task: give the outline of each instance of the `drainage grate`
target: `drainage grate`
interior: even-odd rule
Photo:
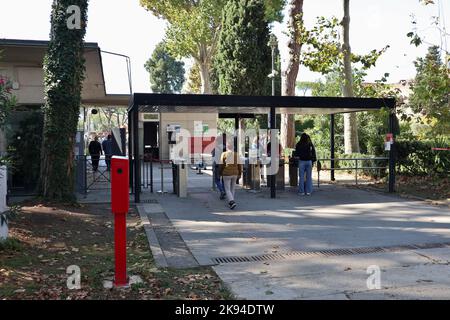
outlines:
[[[148,199],[144,200],[141,200],[141,203],[153,204],[157,204],[159,203],[158,200],[154,199]]]
[[[391,252],[408,251],[420,249],[429,249],[450,247],[450,242],[448,243],[433,243],[423,244],[401,245],[377,247],[346,248],[338,249],[332,249],[313,251],[294,251],[283,253],[258,255],[252,256],[239,256],[217,257],[211,259],[217,264],[236,263],[245,262],[259,262],[279,260],[285,260],[291,258],[302,257],[321,256],[325,257],[364,254],[369,254],[387,252]]]

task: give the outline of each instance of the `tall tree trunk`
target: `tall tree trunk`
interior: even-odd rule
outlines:
[[[302,21],[303,7],[303,0],[291,0],[289,4],[289,20],[288,24],[289,34],[289,40],[288,44],[289,52],[289,60],[287,68],[285,71],[282,94],[285,96],[294,96],[295,94],[296,81],[299,69],[299,57],[302,45],[299,40],[299,33],[298,24]],[[281,143],[284,148],[295,148],[295,120],[294,115],[282,114],[281,117]]]
[[[46,103],[43,107],[44,117],[44,124],[43,141],[41,151],[41,167],[39,189],[40,194],[46,199],[54,201],[75,201],[74,186],[74,143],[80,110],[82,82],[84,78],[84,38],[86,31],[88,0],[54,0],[52,6],[50,41],[47,54],[44,60],[44,82]]]
[[[200,45],[199,50],[199,58],[197,61],[198,65],[199,63],[201,82],[201,93],[204,94],[211,94],[212,90],[210,78],[210,67],[211,57],[208,50],[206,45]]]
[[[343,89],[344,97],[354,97],[353,88],[353,79],[351,63],[351,52],[349,32],[350,26],[350,17],[349,0],[343,0],[344,12],[344,16],[342,21],[343,35],[344,40],[342,48],[344,59],[344,85]],[[344,140],[345,152],[346,154],[353,153],[360,153],[358,133],[358,127],[356,113],[344,113]]]
[[[200,67],[201,87],[201,93],[204,94],[211,94],[212,92],[212,88],[211,88],[209,64],[207,65],[203,63],[202,63],[198,65],[200,66]]]

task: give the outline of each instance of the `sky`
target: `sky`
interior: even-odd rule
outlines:
[[[440,45],[439,31],[430,28],[432,16],[438,16],[438,6],[423,6],[416,0],[351,0],[350,5],[351,22],[350,29],[350,38],[352,51],[361,54],[390,45],[389,49],[379,60],[376,66],[369,71],[366,81],[373,81],[382,77],[386,72],[390,73],[389,81],[394,82],[414,78],[415,72],[413,62],[417,57],[425,55],[428,45],[423,45],[417,48],[409,44],[409,39],[406,35],[411,29],[411,13],[416,16],[418,27],[427,42]],[[85,41],[90,42],[97,42],[102,50],[123,54],[130,57],[132,66],[133,92],[151,92],[148,74],[144,67],[156,44],[164,38],[166,22],[155,17],[139,5],[139,0],[89,0],[88,27]],[[49,40],[51,0],[0,0],[0,38],[19,39]],[[107,93],[129,93],[125,59],[107,54],[102,54]],[[336,16],[341,19],[343,13],[342,0],[304,0],[304,18],[307,27],[312,27],[317,16]],[[286,23],[276,23],[273,27],[274,33],[278,36],[283,69],[286,63],[287,51],[287,37],[283,33]],[[450,0],[434,0],[440,3],[441,21],[445,20],[445,26],[448,33],[450,29]],[[320,75],[301,67],[297,81],[313,81],[319,79]],[[191,63],[186,61],[187,67]]]

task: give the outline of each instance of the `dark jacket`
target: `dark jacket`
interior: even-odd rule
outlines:
[[[97,141],[91,141],[88,148],[89,150],[89,154],[92,155],[101,155],[102,153],[102,149],[101,144]]]
[[[112,154],[112,139],[107,139],[102,142],[103,151],[105,154],[106,155],[111,156]]]
[[[313,144],[309,143],[304,145],[300,145],[300,143],[297,143],[295,150],[294,156],[298,158],[299,160],[304,161],[310,161],[310,160],[314,162],[317,160],[316,157],[316,153]]]

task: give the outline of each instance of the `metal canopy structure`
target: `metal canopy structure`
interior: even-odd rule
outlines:
[[[365,111],[372,111],[387,108],[391,110],[389,118],[389,130],[392,134],[395,121],[395,106],[396,102],[394,98],[360,98],[326,97],[286,96],[250,96],[191,94],[166,94],[134,93],[130,102],[128,112],[129,130],[129,149],[130,165],[134,164],[130,169],[131,176],[130,183],[134,184],[135,202],[140,203],[141,183],[141,178],[139,161],[132,162],[131,160],[140,158],[139,151],[139,112],[164,113],[208,113],[229,114],[235,116],[253,114],[269,114],[270,122],[270,129],[276,129],[276,114],[331,114],[331,139],[332,158],[334,158],[334,114]],[[393,154],[393,148],[391,148],[389,166],[389,191],[394,192],[395,166]],[[275,177],[271,176],[270,182],[271,197],[275,198],[276,194]]]
[[[395,99],[361,98],[325,97],[285,96],[253,96],[219,95],[179,94],[155,94],[135,93],[130,104],[130,110],[137,110],[140,112],[148,112],[175,113],[179,112],[202,113],[208,112],[223,113],[258,114],[268,114],[271,108],[275,107],[277,113],[290,114],[331,114],[363,111],[378,110],[384,107],[392,109],[395,105]]]

